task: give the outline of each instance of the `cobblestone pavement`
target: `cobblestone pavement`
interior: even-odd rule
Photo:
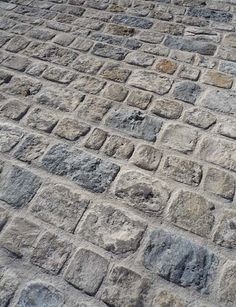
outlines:
[[[0,1],[0,245],[0,307],[168,307],[236,307],[236,215],[235,188],[236,156],[236,36],[235,32],[236,4],[235,0],[56,0],[47,1],[33,0]]]

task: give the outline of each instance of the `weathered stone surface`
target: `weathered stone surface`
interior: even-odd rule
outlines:
[[[24,71],[26,68],[30,63],[30,62],[27,58],[16,55],[14,55],[7,57],[7,58],[2,64],[3,66],[20,71]]]
[[[165,129],[162,135],[162,136],[161,140],[163,144],[176,150],[182,152],[187,153],[193,151],[195,147],[197,141],[198,133],[197,131],[193,129],[189,130],[189,127],[184,125],[176,124],[169,124]]]
[[[73,141],[77,140],[81,137],[86,135],[89,131],[90,130],[89,126],[74,119],[70,118],[63,118],[58,124],[54,130],[54,133],[59,136],[68,140]]]
[[[120,136],[112,135],[107,140],[103,148],[103,152],[107,155],[115,158],[128,159],[132,154],[134,150],[134,146],[132,142],[129,140]]]
[[[198,80],[200,74],[200,70],[196,68],[194,68],[191,66],[189,66],[183,65],[179,71],[179,75],[181,78],[188,79],[194,81]]]
[[[105,84],[105,82],[96,78],[88,76],[82,75],[75,80],[75,81],[71,83],[71,87],[76,90],[91,94],[96,94],[100,92],[103,88]]]
[[[43,307],[41,306],[50,307],[61,307],[63,306],[65,301],[63,295],[60,291],[50,284],[45,283],[41,281],[31,281],[25,286],[21,292],[20,297],[16,305],[16,307],[31,307],[33,301],[34,307]]]
[[[232,249],[235,249],[236,245],[236,226],[235,228],[236,222],[236,215],[235,211],[231,210],[225,210],[221,216],[219,223],[216,230],[214,234],[213,241],[220,246]]]
[[[145,287],[145,283],[142,279],[140,275],[133,271],[129,269],[122,266],[115,266],[110,273],[104,284],[102,288],[101,295],[101,299],[106,303],[110,305],[119,307],[124,306],[134,307],[140,305],[142,301],[142,293]]]
[[[193,125],[200,128],[206,129],[213,125],[216,121],[216,116],[211,113],[207,111],[199,109],[200,108],[192,108],[194,109],[189,109],[184,112],[183,119],[186,123]]]
[[[181,38],[168,35],[164,42],[164,45],[172,49],[176,49],[184,51],[193,52],[195,52],[204,55],[214,55],[214,54],[216,50],[216,45],[208,42],[202,41],[193,40],[186,38]]]
[[[221,139],[207,137],[205,138],[204,138],[201,144],[200,153],[200,158],[204,159],[204,160],[235,172],[236,170],[236,159],[235,155],[236,147],[234,143]]]
[[[66,241],[59,238],[55,235],[49,232],[45,232],[40,238],[36,245],[31,257],[30,262],[42,268],[47,272],[54,275],[58,274],[67,259],[71,249],[71,245]]]
[[[146,228],[145,222],[136,216],[134,215],[106,204],[97,204],[92,209],[88,210],[83,219],[82,223],[79,224],[77,231],[78,235],[91,242],[103,248],[116,254],[120,254],[133,251],[134,252],[138,247],[141,239]]]
[[[118,24],[122,24],[127,25],[132,27],[136,27],[145,29],[149,29],[153,24],[153,22],[147,19],[137,17],[133,17],[126,15],[114,15],[112,19],[112,22]]]
[[[44,105],[67,112],[75,110],[82,100],[83,100],[84,96],[83,94],[76,91],[66,89],[57,87],[56,89],[52,87],[46,87],[46,86],[34,97],[35,101],[43,105]]]
[[[108,115],[105,121],[107,126],[123,131],[127,133],[136,138],[140,138],[149,141],[155,141],[157,133],[158,133],[161,127],[162,123],[159,119],[146,115],[139,111],[131,109],[122,108],[117,110],[112,110]]]
[[[109,84],[105,89],[103,93],[103,96],[106,98],[111,99],[116,101],[121,102],[124,100],[128,93],[128,91],[124,86],[117,84]]]
[[[177,64],[173,61],[166,59],[162,59],[158,61],[157,60],[155,67],[156,70],[162,73],[172,74],[176,71],[177,67]]]
[[[173,94],[174,98],[181,100],[188,103],[194,104],[201,93],[202,91],[201,87],[199,85],[189,81],[182,81],[184,82],[177,83],[174,89]]]
[[[47,110],[40,108],[36,108],[32,110],[31,110],[26,119],[26,123],[29,127],[34,128],[47,132],[51,132],[52,130],[56,125],[58,121],[57,117],[51,112]]]
[[[77,71],[91,74],[95,74],[101,67],[103,63],[103,62],[94,57],[89,56],[81,54],[73,63],[72,65],[74,69],[79,70]]]
[[[92,51],[93,54],[99,56],[107,58],[110,58],[114,60],[123,60],[128,53],[128,52],[126,49],[118,47],[114,47],[114,46],[102,43],[96,43],[93,48]]]
[[[179,118],[182,112],[183,108],[182,104],[180,102],[172,100],[164,99],[155,99],[151,109],[152,113],[165,118],[175,119]]]
[[[112,102],[108,100],[97,97],[87,97],[85,100],[78,109],[78,115],[82,120],[86,119],[94,122],[98,122],[101,121],[105,114],[108,112],[112,105]]]
[[[73,285],[77,288],[82,290],[91,295],[94,295],[97,291],[101,284],[108,268],[108,261],[104,258],[98,254],[90,250],[86,249],[81,249],[76,252],[65,273],[65,280]]]
[[[72,192],[72,190],[67,187],[60,184],[55,184],[57,185],[52,185],[41,190],[35,198],[31,207],[31,211],[33,214],[35,216],[46,222],[73,233],[79,221],[83,215],[89,203],[89,200],[81,194]]]
[[[151,102],[152,96],[152,95],[143,91],[139,90],[132,90],[126,100],[126,101],[128,105],[142,109],[146,109],[150,102]]]
[[[219,299],[222,304],[226,304],[228,305],[226,306],[233,307],[234,304],[236,299],[236,290],[235,292],[236,286],[236,282],[235,278],[236,274],[236,263],[234,262],[228,261],[225,265],[222,272],[220,282],[218,289],[217,295]]]
[[[44,71],[42,76],[46,79],[52,81],[64,84],[68,84],[72,81],[74,80],[76,75],[70,71],[63,69],[55,67],[49,67]]]
[[[205,8],[191,7],[188,12],[188,15],[196,17],[201,17],[215,21],[220,22],[229,22],[231,21],[233,16],[231,13],[227,12],[219,11],[207,8]]]
[[[229,74],[236,75],[236,63],[225,61],[221,61],[219,68],[219,70],[225,73]]]
[[[42,166],[48,171],[53,174],[61,176],[67,176],[67,177],[81,186],[93,191],[100,193],[106,190],[114,179],[118,172],[119,168],[116,164],[103,160],[83,151],[76,149],[70,148],[69,146],[61,144],[53,146],[45,155],[42,160]]]
[[[163,33],[168,33],[174,35],[182,35],[185,27],[183,25],[179,24],[173,23],[162,21],[158,21],[153,28],[155,31]]]
[[[6,270],[0,273],[0,297],[1,307],[7,307],[9,303],[13,297],[16,290],[19,284],[19,280],[18,277],[14,271],[8,270],[6,268]]]
[[[172,85],[172,83],[170,79],[164,76],[159,75],[153,72],[144,71],[140,70],[135,70],[131,75],[128,81],[128,84],[138,88],[146,90],[162,95],[168,93]]]
[[[12,126],[8,125],[0,125],[0,152],[8,152],[12,150],[19,142],[23,137],[24,135],[23,131],[17,127]]]
[[[160,162],[162,156],[161,152],[157,149],[151,146],[147,145],[140,145],[136,150],[132,158],[132,162],[137,166],[144,169],[151,171],[156,170]]]
[[[218,72],[212,71],[207,71],[202,77],[202,82],[207,84],[223,88],[227,88],[227,89],[232,87],[233,82],[233,78],[232,77]]]
[[[199,185],[200,182],[202,177],[202,167],[196,162],[179,157],[175,156],[168,156],[165,161],[164,165],[163,166],[163,171],[165,175],[179,182],[185,183],[186,184],[195,186]]]
[[[236,113],[236,94],[232,91],[226,91],[214,89],[209,89],[205,94],[201,102],[201,105],[210,109],[214,111],[217,111],[222,113],[235,115]]]
[[[127,55],[125,60],[126,60],[127,63],[139,66],[146,67],[151,66],[153,63],[155,58],[154,57],[154,56],[139,52],[132,52]]]
[[[24,97],[31,96],[37,94],[41,87],[41,83],[35,79],[30,78],[22,76],[21,77],[15,76],[13,76],[10,81],[9,83],[5,84],[2,88],[6,93],[14,95],[19,95]]]
[[[130,74],[130,70],[120,65],[111,63],[107,63],[109,64],[105,65],[100,73],[101,76],[107,79],[118,82],[125,82]]]
[[[96,150],[100,149],[101,147],[104,143],[107,137],[107,133],[104,131],[98,128],[97,128],[95,129],[94,129],[87,140],[85,144],[85,147]]]
[[[41,184],[41,179],[36,175],[29,171],[22,168],[18,166],[13,165],[8,168],[2,172],[0,180],[1,183],[0,188],[0,199],[4,201],[13,207],[18,208],[27,204],[33,197],[39,188]]]
[[[10,99],[12,100],[8,100],[0,109],[1,114],[2,114],[6,117],[14,120],[18,120],[22,118],[26,113],[29,107],[28,105],[19,100],[15,99]]]
[[[24,139],[20,145],[19,145],[14,153],[14,157],[15,157],[20,160],[26,162],[31,163],[36,160],[41,156],[42,156],[46,149],[49,144],[49,142],[44,139],[46,138],[39,135],[31,134]]]
[[[232,201],[234,196],[235,190],[235,182],[234,177],[230,174],[221,170],[214,168],[209,168],[206,175],[204,183],[204,189],[212,193],[220,196],[224,198]]]
[[[173,291],[161,290],[155,297],[152,303],[152,307],[164,307],[168,306],[173,307],[187,307],[187,304],[185,300],[179,296],[174,293],[174,291],[172,292]]]
[[[181,237],[162,230],[154,230],[151,234],[148,242],[144,251],[143,260],[144,266],[149,270],[159,275],[165,279],[178,285],[185,287],[192,287],[198,290],[208,291],[208,281],[211,271],[217,263],[217,258],[212,252],[207,249]]]
[[[147,213],[158,216],[161,215],[166,205],[169,198],[169,191],[166,185],[160,181],[152,178],[139,172],[133,171],[129,171],[120,175],[115,188],[115,195],[122,199],[131,206],[140,210]]]
[[[26,48],[30,42],[29,40],[24,37],[20,36],[16,36],[12,38],[8,44],[6,48],[8,51],[13,52],[18,52]]]
[[[218,132],[222,135],[229,137],[229,138],[236,139],[236,122],[234,121],[228,120],[228,118],[226,122],[219,123],[221,124],[218,127]]]
[[[77,54],[73,51],[56,46],[56,45],[38,42],[32,42],[24,52],[26,55],[53,63],[61,65],[65,65],[65,66],[73,62],[77,56]]]
[[[193,193],[186,191],[182,190],[177,192],[172,202],[168,213],[170,217],[171,222],[175,225],[179,227],[187,230],[203,237],[208,237],[214,224],[215,219],[212,211],[215,209],[214,204],[198,194]]]
[[[40,232],[40,228],[35,224],[27,220],[20,217],[16,217],[12,222],[5,230],[2,236],[0,241],[2,247],[8,250],[19,257],[21,257],[31,251],[34,243],[36,240]]]

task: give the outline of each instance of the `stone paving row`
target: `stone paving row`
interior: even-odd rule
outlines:
[[[0,307],[214,307],[236,307],[236,206],[235,188],[236,156],[236,0],[50,0],[0,0]]]

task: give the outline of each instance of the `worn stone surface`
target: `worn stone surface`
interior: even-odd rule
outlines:
[[[122,199],[130,205],[144,212],[156,215],[160,215],[163,211],[167,203],[169,196],[169,192],[167,186],[161,182],[143,174],[139,172],[134,171],[130,171],[121,175],[117,181],[115,191],[115,195]]]
[[[83,290],[90,295],[94,295],[97,291],[102,281],[106,274],[108,267],[108,261],[100,255],[93,252],[89,250],[84,249],[80,249],[75,254],[65,273],[65,279],[77,288]]]
[[[84,197],[80,194],[72,192],[68,187],[58,184],[47,187],[43,188],[43,190],[37,194],[30,211],[34,214],[33,215],[48,223],[52,224],[69,232],[74,232],[79,220],[80,220],[84,213],[90,201]]]
[[[157,133],[158,133],[161,127],[162,123],[159,119],[146,115],[140,111],[132,109],[122,108],[123,109],[114,110],[107,115],[106,124],[107,126],[123,131],[131,136],[149,141],[155,141]]]
[[[144,231],[146,227],[145,223],[141,219],[134,215],[130,215],[130,214],[123,211],[115,208],[109,205],[100,204],[88,211],[83,221],[79,225],[78,230],[78,234],[83,237],[89,241],[102,247],[107,250],[112,252],[116,254],[124,253],[130,251],[135,251],[138,247]]]
[[[211,268],[218,262],[214,254],[204,247],[195,244],[190,241],[186,240],[181,237],[162,230],[154,230],[151,234],[143,255],[143,261],[144,265],[147,269],[156,273],[165,279],[169,281],[182,286],[183,287],[193,287],[199,290],[207,290],[208,275],[210,274]]]
[[[223,247],[225,247],[231,249],[235,249],[236,245],[236,227],[235,229],[236,222],[236,218],[235,211],[231,210],[225,210],[221,216],[220,221],[214,235],[213,239],[215,243]]]
[[[214,307],[235,307],[235,293],[234,260],[235,256],[236,144],[236,81],[236,37],[235,32],[236,0],[5,0],[0,2],[0,270],[0,307]],[[154,228],[162,228],[161,234],[149,236]]]
[[[45,232],[40,238],[36,245],[31,257],[30,261],[34,264],[44,269],[45,271],[54,275],[57,275],[63,266],[70,252],[71,246],[65,241],[60,239],[55,235],[49,232]]]
[[[164,174],[173,179],[182,183],[195,186],[199,185],[202,175],[202,167],[196,162],[179,157],[175,156],[168,156],[165,161],[165,162],[163,166],[163,170]]]
[[[21,292],[19,299],[16,305],[18,307],[24,307],[22,306],[28,307],[32,306],[32,301],[34,305],[36,307],[44,306],[51,307],[52,307],[56,306],[61,307],[64,305],[65,300],[63,295],[60,291],[50,284],[45,283],[42,281],[38,280],[38,281],[29,282],[23,289]]]
[[[137,70],[132,73],[127,83],[135,87],[153,92],[161,95],[166,94],[170,90],[172,83],[169,78],[166,77],[152,72]]]
[[[108,187],[115,177],[119,170],[118,166],[110,162],[102,160],[84,151],[74,149],[62,144],[59,144],[54,146],[47,152],[42,160],[42,166],[48,171],[53,174],[62,176],[66,176],[81,186],[93,191],[101,193]]]
[[[176,194],[174,199],[171,204],[168,214],[172,223],[179,227],[187,230],[201,236],[206,237],[210,234],[212,227],[213,227],[215,218],[212,212],[215,208],[214,204],[210,202],[198,194],[192,193],[187,191],[181,190]]]

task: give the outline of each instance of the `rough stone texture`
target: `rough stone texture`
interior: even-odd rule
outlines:
[[[172,124],[168,126],[167,126],[163,133],[162,138],[162,142],[169,147],[170,147],[178,151],[186,153],[193,151],[194,148],[196,144],[197,138],[197,131],[193,129],[189,131],[189,129],[187,126],[176,124]]]
[[[17,166],[13,165],[8,167],[2,172],[0,180],[1,184],[0,191],[0,199],[4,201],[13,207],[18,208],[27,204],[33,197],[39,188],[41,184],[41,180],[38,176],[27,170]]]
[[[202,99],[201,104],[203,106],[214,111],[222,112],[222,113],[235,115],[236,113],[236,94],[233,92],[214,89],[212,90],[209,89],[206,93],[204,98]]]
[[[211,268],[218,262],[213,253],[204,247],[195,244],[190,241],[186,240],[181,237],[162,230],[154,230],[151,234],[143,255],[143,262],[145,267],[149,270],[156,273],[165,279],[169,281],[182,286],[183,287],[192,287],[201,290],[207,291],[208,276],[211,272]]]
[[[39,218],[44,221],[63,229],[69,232],[73,232],[86,209],[90,201],[78,193],[74,193],[67,187],[59,184],[48,187],[45,187],[42,191],[38,193],[35,199],[31,208],[33,215]]]
[[[94,295],[97,291],[104,277],[105,277],[108,266],[108,261],[100,255],[93,252],[89,250],[84,249],[80,249],[75,254],[65,273],[65,279],[77,288],[82,290],[91,295]]]
[[[53,286],[50,284],[45,283],[41,281],[32,281],[25,286],[21,292],[20,297],[16,305],[16,307],[28,307],[32,306],[32,301],[35,307],[38,307],[42,306],[53,307],[61,307],[63,306],[65,301],[64,298],[63,294]]]
[[[235,229],[236,221],[236,216],[235,211],[231,210],[226,210],[221,217],[220,222],[214,234],[213,241],[223,247],[234,249],[236,248],[236,227]]]
[[[235,32],[236,0],[0,0],[0,285],[0,307],[209,307],[235,307],[235,264],[236,234],[236,153],[236,36]],[[153,235],[153,242],[149,244],[149,235],[155,227],[163,229],[160,235]],[[143,253],[146,249],[146,262],[143,262]]]
[[[132,214],[126,213],[109,205],[100,204],[88,211],[83,221],[79,224],[78,231],[79,236],[81,236],[91,242],[98,245],[103,248],[116,254],[124,253],[130,251],[135,251],[138,247],[146,226],[143,220]]]
[[[118,166],[110,162],[102,160],[84,151],[79,150],[71,148],[68,145],[59,144],[52,147],[45,155],[42,160],[42,166],[48,171],[53,174],[62,176],[66,176],[77,183],[81,186],[93,191],[101,193],[108,187],[115,177],[119,170]]]
[[[185,159],[175,156],[168,156],[165,161],[163,167],[163,171],[165,175],[177,181],[190,185],[196,186],[200,183],[202,175],[202,166],[197,163],[193,161]]]
[[[146,285],[142,281],[141,276],[135,272],[130,270],[127,268],[121,266],[117,266],[112,269],[102,289],[101,298],[104,302],[110,304],[111,306],[115,306],[119,307],[124,306],[129,306],[131,307],[140,306],[142,299],[141,300],[142,291]]]
[[[215,209],[214,204],[208,201],[204,198],[198,194],[192,193],[187,191],[181,190],[176,194],[174,199],[172,202],[168,213],[170,217],[171,222],[177,226],[199,235],[205,237],[209,235],[214,224],[214,216],[211,212]]]
[[[117,182],[115,190],[115,195],[122,199],[130,205],[142,211],[152,214],[156,215],[160,215],[163,211],[167,203],[169,196],[169,192],[165,184],[161,182],[143,174],[139,172],[134,171],[131,171],[121,174]]]
[[[170,90],[172,83],[169,78],[166,77],[155,73],[146,71],[136,70],[131,75],[127,83],[135,87],[153,92],[161,95],[166,94]]]
[[[227,306],[233,307],[234,304],[236,299],[236,295],[235,288],[236,282],[235,278],[236,270],[236,266],[235,262],[230,262],[230,261],[223,267],[223,272],[221,276],[220,283],[218,290],[218,296],[221,302]]]
[[[162,123],[159,119],[146,115],[140,111],[132,109],[122,108],[123,109],[114,110],[107,115],[106,124],[107,126],[123,131],[131,136],[149,141],[156,141],[156,135],[159,131],[161,127]]]

